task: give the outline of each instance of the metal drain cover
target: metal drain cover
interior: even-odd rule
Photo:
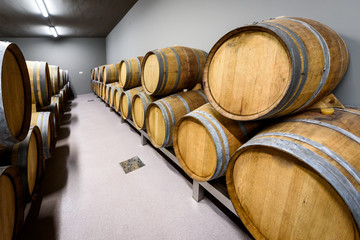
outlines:
[[[126,174],[133,171],[138,169],[146,165],[140,160],[141,159],[137,156],[136,156],[132,158],[122,162],[120,162],[120,164]]]

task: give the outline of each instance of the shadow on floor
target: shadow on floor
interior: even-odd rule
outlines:
[[[70,119],[69,120],[65,120],[65,118],[62,122],[62,126],[70,125],[72,123],[77,123],[78,121],[78,117],[76,116],[71,116],[71,113],[69,117],[66,117]],[[63,116],[68,115],[70,114],[66,114]]]
[[[70,152],[70,147],[67,143],[62,145],[57,145],[52,156],[52,158],[45,160],[45,164],[44,177],[41,183],[40,189],[36,199],[32,201],[27,217],[26,217],[22,233],[22,239],[27,240],[51,240],[60,239],[57,235],[58,232],[54,209],[56,209],[57,205],[61,204],[61,192],[60,190],[66,187],[68,176],[68,165],[70,164],[72,168],[77,168],[76,163],[77,153],[76,149],[71,149],[71,155]],[[64,125],[64,120],[67,120],[69,125],[73,120],[71,113],[69,113],[73,105],[71,100],[65,104],[65,112],[61,126],[57,133],[57,141],[60,141],[70,137],[70,128]]]
[[[43,198],[42,194],[39,194],[36,200],[33,200],[27,217],[25,221],[21,239],[26,240],[54,240],[58,239],[56,235],[56,226],[54,218],[54,214],[52,211],[48,216],[39,218],[39,214]]]
[[[70,135],[70,129],[67,127],[61,127],[57,133],[57,141],[68,138]]]
[[[72,115],[70,114],[72,113],[67,113],[69,112],[65,113],[64,113],[62,118],[62,125],[65,125],[63,123],[69,121],[70,121]]]
[[[68,173],[67,169],[67,165],[68,157],[70,152],[68,144],[63,146],[57,147],[54,152],[53,157],[50,159],[46,160],[45,165],[45,177],[43,181],[42,188],[42,192],[45,196],[55,192],[61,189],[66,186]]]

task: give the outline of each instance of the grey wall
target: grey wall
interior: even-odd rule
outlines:
[[[105,64],[106,55],[105,54],[106,49],[105,46],[105,38],[61,38],[57,39],[51,38],[1,38],[0,40],[5,40],[16,43],[20,48],[26,59],[27,60],[45,61],[52,65],[59,65],[61,69],[65,69],[69,70],[69,73],[71,85],[74,94],[82,94],[91,92],[90,81],[90,69],[96,66]],[[83,74],[79,74],[82,70]]]
[[[106,38],[106,63],[113,63],[118,62],[123,59],[144,55],[151,50],[176,45],[188,46],[209,51],[216,42],[225,34],[233,29],[256,21],[260,21],[279,16],[292,16],[308,18],[319,21],[329,26],[342,36],[348,45],[350,53],[350,65],[347,73],[340,85],[335,89],[334,94],[345,104],[353,104],[360,105],[360,66],[360,28],[358,22],[358,14],[360,7],[360,0],[260,0],[250,1],[228,0],[139,0],[127,14]]]

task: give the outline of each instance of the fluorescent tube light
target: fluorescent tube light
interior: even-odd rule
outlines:
[[[56,27],[49,27],[49,28],[51,32],[54,37],[58,37],[58,34],[55,28]]]
[[[43,0],[36,0],[36,2],[41,12],[44,17],[48,17],[48,15],[49,17],[48,12]]]

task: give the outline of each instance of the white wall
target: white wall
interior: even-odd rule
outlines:
[[[342,36],[348,45],[351,57],[349,69],[341,84],[335,90],[335,95],[345,104],[353,104],[360,105],[360,57],[360,27],[358,18],[360,6],[360,0],[255,0],[249,1],[229,0],[139,0],[127,14],[106,38],[106,63],[113,63],[118,62],[123,59],[144,55],[151,50],[176,45],[188,46],[209,51],[217,40],[232,29],[257,21],[265,20],[276,16],[292,16],[310,18],[321,22],[331,27]]]
[[[67,69],[69,72],[71,87],[75,95],[89,93],[91,92],[90,81],[90,69],[96,66],[105,64],[106,55],[105,54],[105,38],[61,38],[57,39],[51,38],[1,38],[0,40],[6,40],[17,44],[21,50],[26,60],[45,61],[52,65],[59,65],[61,69]],[[83,74],[79,74],[82,70]]]

